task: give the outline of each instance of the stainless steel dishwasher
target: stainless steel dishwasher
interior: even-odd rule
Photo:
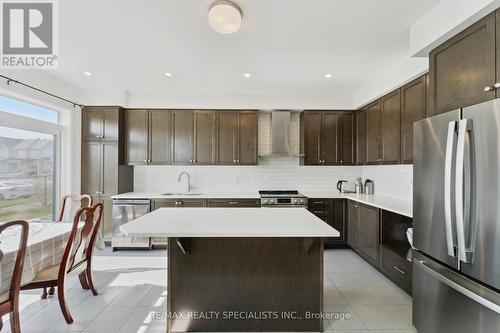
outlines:
[[[120,230],[120,226],[151,212],[151,203],[149,199],[113,199],[112,218],[112,247],[113,251],[122,248],[136,248],[151,249],[151,242],[149,237],[129,237],[124,235]]]

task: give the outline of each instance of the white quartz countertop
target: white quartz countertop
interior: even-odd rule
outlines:
[[[309,198],[342,198],[356,201],[365,204],[406,216],[412,217],[412,201],[408,199],[403,198],[377,194],[372,195],[351,193],[341,193],[336,190],[328,191],[302,191],[298,191]],[[130,192],[116,195],[111,198],[115,199],[185,199],[189,198],[194,199],[198,198],[203,199],[211,198],[216,199],[260,199],[258,191],[249,191],[247,192],[207,192],[196,195],[184,195],[180,194],[170,195],[165,195],[160,193],[148,192]]]
[[[173,208],[161,208],[121,226],[121,231],[126,235],[132,237],[255,237],[339,237],[339,232],[305,209],[301,208],[282,208],[278,209],[270,208],[185,208],[181,209]]]
[[[167,195],[157,192],[129,192],[112,196],[112,199],[170,199],[168,198],[177,199],[185,199],[189,198],[194,199],[198,198],[203,199],[211,198],[218,199],[259,199],[260,197],[258,191],[251,191],[247,192],[212,192],[198,193],[194,195],[176,194],[171,194]]]
[[[337,191],[302,191],[301,193],[305,195],[309,198],[332,198],[330,199],[341,198],[348,199],[379,208],[412,218],[412,201],[404,198],[388,196],[389,195],[372,194],[374,195],[351,193],[341,193]]]

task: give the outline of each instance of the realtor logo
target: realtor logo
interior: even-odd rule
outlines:
[[[1,0],[2,34],[2,55],[1,67],[6,68],[56,68],[57,62],[57,57],[55,53],[55,4],[53,0],[22,2],[17,0]]]

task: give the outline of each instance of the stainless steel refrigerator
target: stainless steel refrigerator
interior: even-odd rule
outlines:
[[[413,241],[416,248],[413,265],[413,323],[419,333],[452,332],[456,333],[485,332],[500,332],[500,99],[495,100],[428,118],[414,124],[414,195],[413,202],[414,232]]]

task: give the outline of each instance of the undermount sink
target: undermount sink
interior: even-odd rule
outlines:
[[[167,192],[165,193],[161,193],[161,195],[168,196],[195,196],[203,194],[201,193],[193,192],[177,193],[171,192]]]

